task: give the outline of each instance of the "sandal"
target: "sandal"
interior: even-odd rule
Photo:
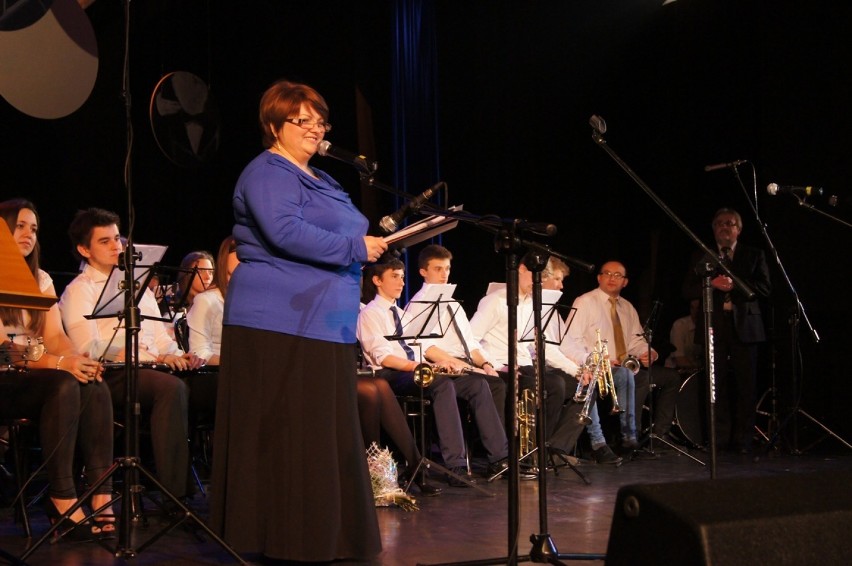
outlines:
[[[53,532],[57,540],[69,540],[79,542],[89,542],[98,540],[102,538],[102,529],[88,519],[78,523],[68,517],[62,518],[62,514],[58,510],[52,500],[49,497],[45,499],[45,510],[51,524],[54,525],[59,521],[59,527]]]
[[[94,522],[95,528],[99,528],[101,532],[107,534],[116,532],[116,519],[114,513],[102,513],[94,516],[93,520]]]

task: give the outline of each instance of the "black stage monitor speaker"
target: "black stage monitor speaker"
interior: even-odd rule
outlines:
[[[817,565],[852,564],[852,471],[842,471],[737,479],[723,479],[650,485],[631,485],[622,487],[618,492],[606,557],[606,565],[762,565]]]

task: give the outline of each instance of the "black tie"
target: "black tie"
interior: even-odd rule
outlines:
[[[725,246],[721,248],[721,255],[720,259],[723,264],[730,269],[732,263],[731,256],[732,248]],[[731,302],[731,293],[726,291],[723,295],[723,303]]]
[[[403,330],[400,317],[395,307],[391,305],[390,310],[392,312],[395,324],[395,332],[397,336],[403,336]],[[415,355],[413,349],[404,342],[406,341],[399,339],[398,341],[405,352],[407,357],[411,361],[415,361]]]

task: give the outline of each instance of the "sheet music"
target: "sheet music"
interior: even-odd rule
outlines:
[[[125,271],[113,266],[108,279],[105,284],[91,316],[102,317],[119,316],[124,310],[123,291],[122,287],[125,277]],[[140,258],[134,268],[133,278],[137,287],[137,303],[145,289],[151,268],[162,259],[168,247],[160,245],[133,244],[136,252],[140,254]]]
[[[447,329],[440,324],[443,312],[441,305],[451,301],[457,285],[453,284],[424,284],[421,296],[415,301],[411,301],[406,305],[402,317],[402,323],[406,334],[415,331],[415,336],[428,337],[432,336],[437,337],[443,336]]]
[[[541,317],[543,330],[547,328],[551,320],[557,312],[556,304],[563,294],[560,290],[542,289],[542,310]],[[533,341],[535,336],[534,331],[534,312],[531,312],[529,318],[526,322],[524,329],[519,340],[520,342]],[[545,333],[545,341],[549,343],[555,343],[548,339]],[[557,313],[556,318],[561,320]]]
[[[458,225],[458,220],[450,217],[439,215],[429,216],[402,229],[384,238],[390,249],[411,246],[449,230],[454,228]],[[461,211],[464,205],[456,205],[448,209],[448,211]]]

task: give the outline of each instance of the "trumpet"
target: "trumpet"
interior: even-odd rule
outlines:
[[[529,389],[524,389],[520,398],[517,403],[518,407],[519,448],[522,456],[531,452],[537,447],[536,432],[536,396],[534,392]]]
[[[639,360],[634,355],[627,354],[620,361],[621,366],[626,368],[630,370],[634,375],[638,373],[641,368],[641,364]]]
[[[594,385],[597,379],[597,374],[600,363],[600,357],[599,352],[595,350],[587,356],[585,363],[579,368],[578,375],[580,377],[587,372],[591,373],[592,379],[589,384],[584,385],[582,379],[578,378],[578,384],[573,399],[575,402],[582,403],[586,402],[588,398],[594,394]]]
[[[580,424],[589,424],[591,420],[589,414],[596,390],[601,398],[611,394],[613,405],[611,414],[621,413],[622,409],[619,404],[610,363],[606,340],[602,340],[600,336],[600,329],[598,329],[596,342],[594,350],[589,354],[584,364],[578,373],[578,386],[573,398],[575,402],[583,403],[583,407],[578,417]],[[582,385],[582,375],[586,372],[592,373],[592,379],[588,385]]]
[[[601,353],[602,360],[598,377],[598,385],[601,397],[607,396],[607,394],[611,395],[613,406],[610,414],[617,414],[624,411],[619,404],[613,377],[606,340],[602,340],[600,336],[600,329],[597,329],[597,346]]]

